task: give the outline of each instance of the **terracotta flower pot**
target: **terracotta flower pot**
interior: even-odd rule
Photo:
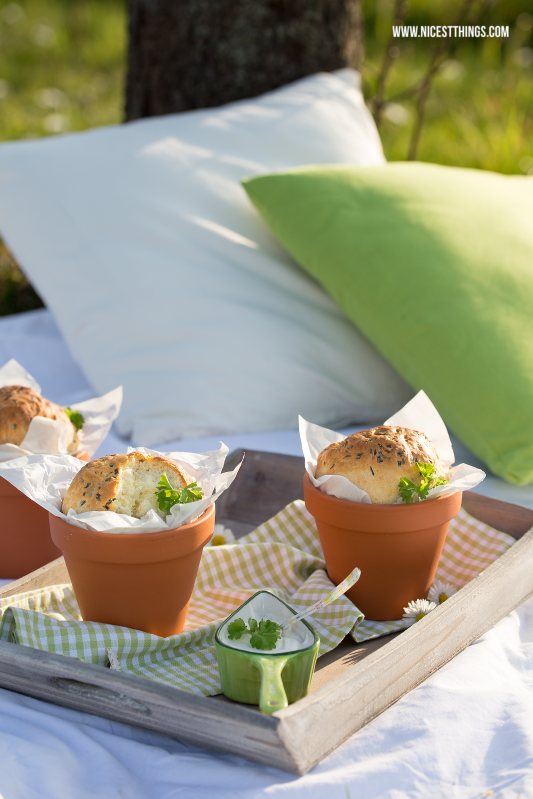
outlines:
[[[62,555],[51,539],[47,511],[27,497],[4,478],[0,476],[0,577],[18,579]]]
[[[27,497],[4,478],[0,477],[0,577],[17,579],[61,556],[61,551],[56,547],[51,538],[47,511]],[[74,456],[82,460],[89,460],[88,452],[79,452]]]
[[[330,578],[334,584],[339,584],[357,565],[361,570],[361,578],[346,594],[369,620],[390,620],[402,618],[404,607],[411,601],[426,597],[434,578],[450,522],[460,510],[462,497],[461,492],[407,505],[383,505],[360,503],[340,499],[326,494],[313,486],[307,473],[304,477],[304,497],[307,509],[314,516]]]
[[[182,633],[204,546],[209,542],[214,530],[215,508],[212,504],[197,521],[170,530],[152,533],[120,534],[93,532],[69,524],[61,518],[49,514],[50,528],[53,541],[62,550],[83,620],[129,627],[163,637]]]

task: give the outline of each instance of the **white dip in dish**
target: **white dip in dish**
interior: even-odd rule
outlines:
[[[281,638],[277,640],[275,649],[267,650],[258,649],[251,646],[249,633],[245,633],[238,639],[229,639],[227,628],[229,624],[239,618],[249,627],[249,618],[255,619],[258,623],[263,619],[267,619],[278,624],[282,624],[289,620],[293,614],[285,605],[272,594],[263,592],[241,607],[232,617],[223,624],[218,633],[219,641],[229,647],[252,652],[266,654],[277,654],[281,652],[292,652],[312,646],[315,640],[312,631],[301,621],[297,622],[282,634]]]

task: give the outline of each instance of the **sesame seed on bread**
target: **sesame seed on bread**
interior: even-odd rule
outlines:
[[[316,478],[326,475],[341,475],[368,494],[374,504],[395,504],[399,498],[398,485],[401,478],[406,477],[416,485],[420,485],[421,475],[416,462],[434,464],[436,476],[444,476],[445,470],[433,445],[424,433],[402,427],[380,426],[367,430],[358,432],[337,443],[332,444],[323,450],[317,458]]]
[[[193,480],[170,459],[162,456],[145,455],[138,451],[127,454],[108,455],[91,461],[80,470],[72,481],[63,500],[62,511],[66,515],[71,508],[76,514],[91,511],[110,511],[139,518],[145,515],[149,510],[153,510],[160,515],[156,493],[157,486],[164,472],[174,489],[181,489]]]
[[[0,444],[10,443],[20,447],[29,429],[32,418],[41,417],[64,422],[68,427],[70,432],[68,452],[74,452],[79,449],[80,443],[76,429],[62,407],[45,399],[31,388],[23,386],[13,385],[0,388]]]

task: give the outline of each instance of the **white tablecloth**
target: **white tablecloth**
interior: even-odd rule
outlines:
[[[118,724],[0,689],[0,799],[177,799],[246,798],[283,796],[310,799],[368,799],[372,797],[417,797],[441,799],[480,797],[533,797],[533,599],[526,602],[427,681],[355,735],[303,778],[233,757],[218,755],[125,725]],[[66,348],[48,312],[39,311],[0,320],[0,365],[13,356],[41,383],[43,395],[64,405],[94,395]],[[296,431],[225,437],[228,446],[301,454]],[[480,489],[491,495],[533,507],[533,488],[515,488],[490,475]],[[180,443],[180,449],[203,451],[217,445],[217,439],[206,439]],[[98,454],[123,451],[125,443],[112,434]],[[457,442],[453,442],[459,459],[478,465],[478,461]]]

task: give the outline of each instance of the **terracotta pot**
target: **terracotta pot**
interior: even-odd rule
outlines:
[[[390,620],[402,618],[404,607],[412,600],[425,598],[433,581],[450,522],[460,510],[462,497],[461,492],[407,505],[383,505],[360,503],[340,499],[326,494],[313,486],[307,473],[304,477],[304,497],[307,509],[314,516],[330,578],[334,584],[339,584],[357,565],[361,570],[361,578],[347,593],[348,598],[371,620]]]
[[[116,534],[89,531],[69,524],[62,519],[50,514],[50,529],[53,541],[62,550],[82,617],[86,621],[100,622],[132,628],[163,637],[182,633],[204,545],[208,543],[214,531],[215,508],[212,504],[196,522],[162,532],[130,534]]]
[[[47,511],[27,497],[4,478],[0,477],[0,577],[17,579],[61,556],[61,551],[56,547],[51,538]],[[74,456],[82,460],[90,460],[87,452],[79,452]]]
[[[61,552],[51,540],[47,511],[27,497],[4,478],[0,476],[0,576],[4,578],[19,578],[61,556]]]

